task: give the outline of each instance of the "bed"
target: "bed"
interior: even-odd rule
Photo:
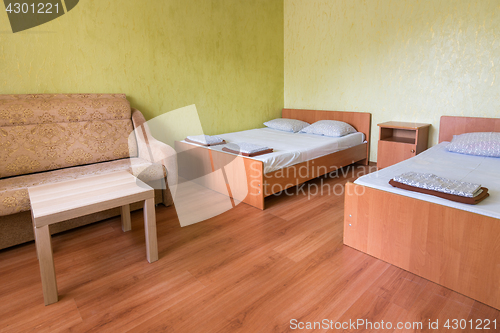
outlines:
[[[440,123],[439,144],[415,157],[379,171],[360,178],[353,183],[346,183],[344,227],[344,244],[380,259],[500,310],[500,174],[500,159],[496,158],[465,155],[447,152],[444,148],[454,135],[473,132],[500,132],[500,119],[443,116]],[[489,189],[490,197],[477,205],[469,205],[456,203],[443,199],[414,192],[393,188],[387,183],[389,179],[406,171],[429,172],[446,177],[481,184]]]
[[[225,152],[219,146],[203,147],[183,141],[175,141],[175,147],[178,154],[179,166],[179,176],[196,182],[219,193],[225,194],[239,202],[243,202],[260,209],[264,209],[264,198],[268,196],[356,162],[368,165],[371,122],[371,113],[315,110],[282,109],[282,118],[296,119],[312,123],[321,120],[337,120],[346,122],[352,125],[359,133],[335,142],[325,137],[316,137],[315,141],[320,141],[312,151],[301,145],[301,141],[292,141],[298,148],[293,151],[283,149],[292,138],[290,135],[300,136],[303,141],[313,140],[312,135],[306,134],[295,134],[282,132],[278,137],[275,130],[263,129],[256,129],[237,134],[240,141],[244,135],[262,137],[262,143],[274,149],[273,153],[250,158]],[[229,142],[234,141],[233,133],[219,135]]]

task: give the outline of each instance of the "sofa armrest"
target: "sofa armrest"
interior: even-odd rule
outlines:
[[[132,121],[134,126],[134,130],[137,141],[138,153],[138,157],[146,160],[152,163],[160,163],[165,167],[167,174],[167,182],[170,193],[173,197],[178,179],[178,171],[176,151],[170,146],[154,138],[151,134],[146,121],[142,113],[138,110],[132,108]],[[173,203],[170,197],[169,204]]]

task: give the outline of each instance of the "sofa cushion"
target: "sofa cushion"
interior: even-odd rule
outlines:
[[[3,157],[0,161],[0,178],[76,166],[137,156],[137,146],[134,135],[130,136],[133,131],[130,106],[124,94],[113,95],[81,94],[72,95],[0,95],[0,152]]]
[[[27,95],[0,95],[0,127],[9,126],[16,126],[34,124],[89,121],[102,120],[131,119],[131,108],[125,94],[29,94]]]
[[[126,170],[144,182],[149,182],[165,178],[166,171],[162,164],[156,163],[151,163],[143,159],[137,158],[129,158],[77,167],[68,168],[33,174],[0,179],[0,216],[31,210],[27,187],[69,180],[89,176],[119,171]]]

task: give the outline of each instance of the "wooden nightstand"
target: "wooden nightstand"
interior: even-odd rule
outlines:
[[[381,169],[415,156],[428,148],[428,133],[430,125],[432,124],[403,122],[396,122],[392,121],[378,124],[379,128],[378,156],[377,161],[377,165],[378,169]]]

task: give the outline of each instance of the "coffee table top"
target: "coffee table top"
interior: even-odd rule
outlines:
[[[30,187],[28,188],[31,204],[32,217],[36,227],[47,225],[109,209],[154,197],[154,191],[155,190],[126,171],[120,171],[94,176],[84,177],[67,181]]]

